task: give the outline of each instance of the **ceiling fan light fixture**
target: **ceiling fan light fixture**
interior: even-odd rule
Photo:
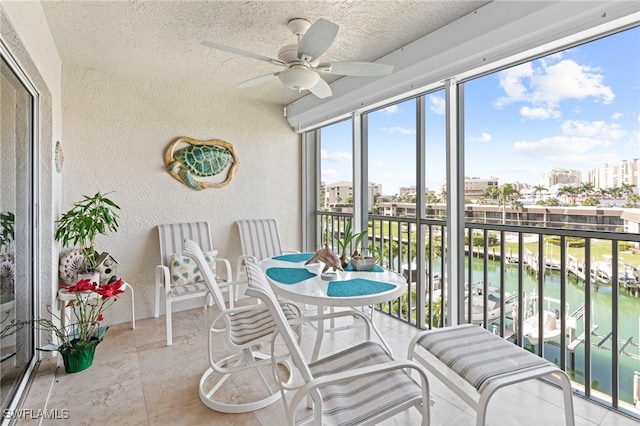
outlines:
[[[298,91],[307,90],[316,85],[320,78],[319,74],[306,68],[302,67],[303,68],[291,68],[279,74],[278,77],[286,87]]]

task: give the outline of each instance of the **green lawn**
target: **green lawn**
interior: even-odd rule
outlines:
[[[609,260],[612,252],[612,242],[607,240],[603,240],[591,239],[591,258],[592,262]],[[619,250],[619,257],[622,263],[635,267],[640,267],[640,254],[629,251],[625,251]],[[375,228],[369,222],[369,235],[381,236],[388,237],[388,223],[376,221]],[[549,243],[544,243],[545,257],[558,261],[560,260],[560,246]],[[568,254],[577,258],[580,263],[584,262],[585,256],[584,251],[584,247],[567,247]],[[518,243],[507,241],[505,244],[505,253],[510,254],[517,255],[518,251]],[[525,242],[524,245],[525,254],[527,250],[536,255],[538,251],[538,242]],[[398,222],[392,222],[391,227],[391,231],[394,236],[398,236]],[[499,246],[490,246],[489,251],[499,253]],[[403,231],[403,237],[406,238],[406,234]],[[478,246],[473,249],[478,251]]]
[[[605,240],[591,240],[591,258],[592,262],[597,261],[606,261],[610,258],[612,251],[612,242]],[[636,267],[640,266],[640,254],[635,254],[630,251],[619,251],[619,258],[622,263]],[[549,244],[544,244],[545,258],[550,258],[557,261],[560,261],[560,246]],[[568,254],[577,258],[579,262],[584,262],[585,256],[583,247],[574,248],[569,246],[567,249]],[[505,242],[505,252],[508,254],[512,252],[516,256],[518,249],[518,244],[515,242]],[[524,251],[529,250],[532,254],[537,254],[538,250],[538,242],[524,243]]]

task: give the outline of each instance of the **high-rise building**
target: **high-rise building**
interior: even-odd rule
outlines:
[[[581,172],[577,170],[569,169],[554,169],[549,172],[543,175],[542,180],[543,178],[542,185],[548,188],[557,185],[580,185],[581,181]]]

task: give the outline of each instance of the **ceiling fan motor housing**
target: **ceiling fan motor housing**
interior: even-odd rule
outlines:
[[[278,74],[278,77],[286,87],[298,91],[307,90],[316,85],[320,78],[319,74],[314,71],[310,70],[306,67],[301,65],[302,66],[294,66]]]
[[[298,44],[291,44],[283,47],[279,50],[278,55],[278,59],[287,64],[295,62],[300,62],[297,56],[298,48]]]

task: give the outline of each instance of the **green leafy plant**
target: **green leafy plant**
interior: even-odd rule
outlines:
[[[14,239],[15,233],[15,217],[14,213],[10,212],[0,212],[0,252],[8,251],[11,244]]]
[[[367,230],[362,231],[359,233],[353,233],[351,220],[347,220],[345,226],[344,230],[341,236],[334,235],[334,238],[336,238],[336,242],[341,252],[341,256],[340,258],[344,267],[347,263],[347,250],[351,247],[352,241],[355,251],[359,246],[361,241],[367,233]]]
[[[383,264],[384,256],[384,252],[382,248],[382,247],[371,245],[369,245],[368,250],[371,256],[375,258],[377,263],[381,265]]]
[[[99,192],[92,196],[83,195],[83,200],[76,202],[61,218],[56,221],[57,227],[54,238],[65,247],[79,246],[85,258],[79,270],[80,274],[94,271],[96,267],[96,261],[95,240],[98,235],[105,235],[109,232],[116,232],[119,226],[117,210],[121,208],[105,194]]]

